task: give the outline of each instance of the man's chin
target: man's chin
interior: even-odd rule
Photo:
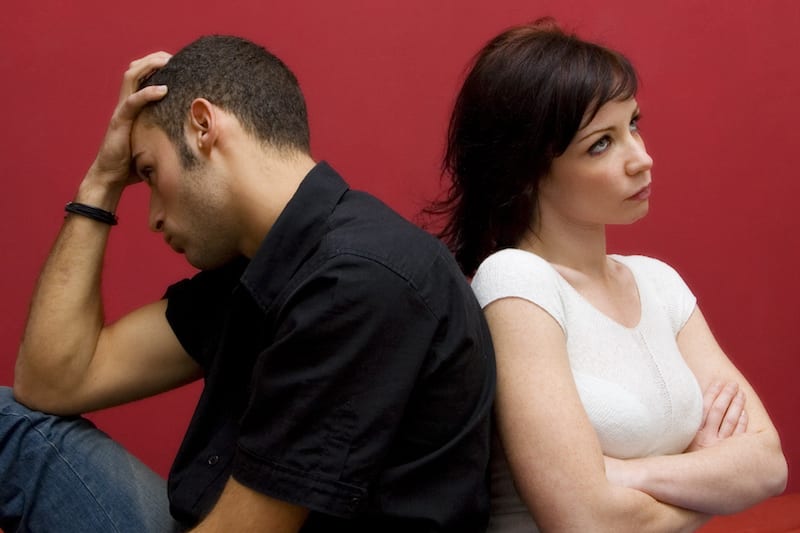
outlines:
[[[183,253],[188,263],[195,268],[202,270],[212,270],[223,266],[235,258],[233,255],[217,256],[212,257],[206,254],[194,254],[187,250],[183,250],[179,253]]]

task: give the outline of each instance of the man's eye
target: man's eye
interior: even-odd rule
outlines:
[[[152,168],[150,167],[143,167],[138,170],[138,173],[141,179],[146,182],[149,183],[151,179],[152,173]]]

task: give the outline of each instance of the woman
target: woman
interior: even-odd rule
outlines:
[[[451,217],[443,233],[466,275],[474,275],[473,288],[485,311],[495,345],[498,366],[497,433],[492,464],[492,532],[549,530],[590,531],[692,531],[714,514],[735,512],[783,491],[788,473],[778,435],[756,393],[717,345],[691,292],[673,269],[654,258],[607,255],[605,225],[633,223],[648,212],[652,162],[638,130],[637,77],[628,60],[620,54],[562,32],[549,18],[503,32],[481,50],[459,94],[451,120],[445,166],[453,181],[448,197],[433,210]]]

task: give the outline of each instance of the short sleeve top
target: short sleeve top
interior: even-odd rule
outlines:
[[[605,454],[620,458],[676,453],[683,451],[693,438],[700,424],[702,413],[702,395],[695,377],[686,364],[678,348],[676,337],[694,310],[696,303],[695,297],[675,270],[659,260],[642,256],[610,256],[616,261],[626,266],[633,274],[639,294],[641,309],[640,322],[634,327],[625,327],[601,312],[585,299],[547,261],[532,253],[516,249],[506,249],[492,255],[481,264],[473,279],[472,286],[482,308],[500,298],[515,297],[530,301],[545,310],[564,330],[569,361],[582,403],[598,436]]]

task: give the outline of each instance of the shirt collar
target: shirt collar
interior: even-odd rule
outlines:
[[[295,193],[281,213],[261,244],[241,277],[241,282],[265,311],[277,295],[283,289],[311,251],[319,243],[327,228],[326,221],[349,187],[333,168],[323,161],[319,163],[306,175]]]

